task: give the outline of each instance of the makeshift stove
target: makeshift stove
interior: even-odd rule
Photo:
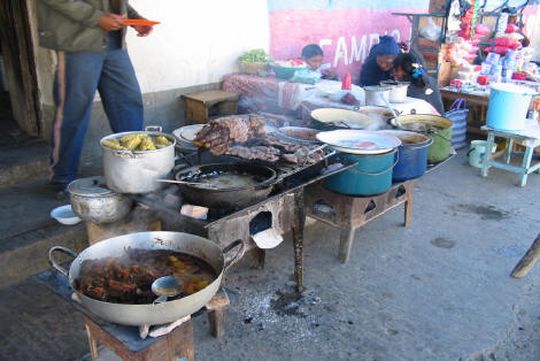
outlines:
[[[297,290],[303,291],[303,232],[305,219],[304,206],[304,190],[308,186],[354,166],[355,162],[339,160],[333,151],[325,148],[323,160],[314,164],[293,164],[285,162],[276,162],[271,165],[278,172],[278,181],[268,197],[256,203],[240,209],[207,209],[206,219],[198,219],[180,213],[179,208],[187,206],[180,200],[174,205],[170,204],[170,199],[177,195],[174,185],[161,192],[134,198],[138,203],[167,213],[164,218],[170,219],[166,229],[196,234],[208,238],[217,243],[223,248],[240,239],[252,255],[252,265],[257,268],[264,268],[265,249],[274,247],[281,243],[285,234],[290,232],[294,246],[294,272]],[[182,158],[181,166],[233,161],[265,164],[269,163],[255,161],[246,161],[235,157],[223,156],[216,157],[208,152],[200,152]]]
[[[191,319],[207,312],[209,321],[210,333],[215,337],[220,337],[224,335],[224,315],[226,307],[230,304],[229,298],[224,290],[220,290],[210,301],[205,308],[193,315],[185,317],[169,324],[150,327],[146,326],[137,327],[120,325],[104,321],[90,312],[78,301],[66,278],[58,275],[56,271],[52,270],[34,276],[35,280],[44,285],[70,304],[74,310],[81,313],[87,334],[90,350],[90,356],[93,361],[100,360],[98,348],[98,344],[110,349],[123,360],[136,361],[171,361],[182,360],[195,361],[195,345]]]

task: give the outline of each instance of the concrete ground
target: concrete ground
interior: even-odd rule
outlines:
[[[409,229],[402,228],[403,210],[396,209],[370,223],[357,232],[350,261],[344,266],[337,261],[338,231],[315,222],[306,229],[305,260],[305,281],[307,289],[301,298],[292,292],[293,253],[290,239],[267,253],[267,267],[263,270],[253,270],[245,263],[232,270],[224,281],[233,302],[227,313],[225,338],[216,339],[209,336],[206,316],[194,319],[197,360],[320,360],[421,361],[540,360],[540,301],[539,295],[540,266],[533,269],[525,279],[515,280],[508,275],[540,230],[540,175],[531,175],[525,188],[515,187],[517,176],[493,169],[487,179],[481,179],[478,170],[466,165],[465,151],[461,152],[443,167],[418,180],[414,201],[414,222]],[[20,361],[41,360],[78,360],[89,351],[82,322],[69,306],[46,289],[29,279],[0,290],[0,360]]]

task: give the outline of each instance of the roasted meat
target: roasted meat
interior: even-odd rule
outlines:
[[[212,120],[200,130],[193,142],[197,147],[209,149],[213,154],[218,155],[226,153],[229,147],[236,143],[243,143],[254,137],[262,136],[264,133],[264,121],[263,117],[252,115],[247,116],[235,115]]]

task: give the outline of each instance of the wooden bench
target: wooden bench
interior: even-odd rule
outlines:
[[[211,115],[229,115],[237,113],[237,105],[239,98],[239,94],[221,90],[212,90],[201,92],[181,95],[185,102],[185,116],[187,124],[197,124],[206,123]]]

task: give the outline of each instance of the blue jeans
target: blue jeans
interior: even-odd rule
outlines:
[[[55,102],[57,107],[52,134],[52,151],[50,157],[50,181],[54,183],[68,183],[76,178],[85,136],[91,115],[91,111],[96,90],[99,92],[103,106],[113,132],[137,131],[143,129],[143,101],[139,85],[127,51],[117,46],[110,46],[105,52],[59,52],[58,67],[55,80],[54,89]]]

